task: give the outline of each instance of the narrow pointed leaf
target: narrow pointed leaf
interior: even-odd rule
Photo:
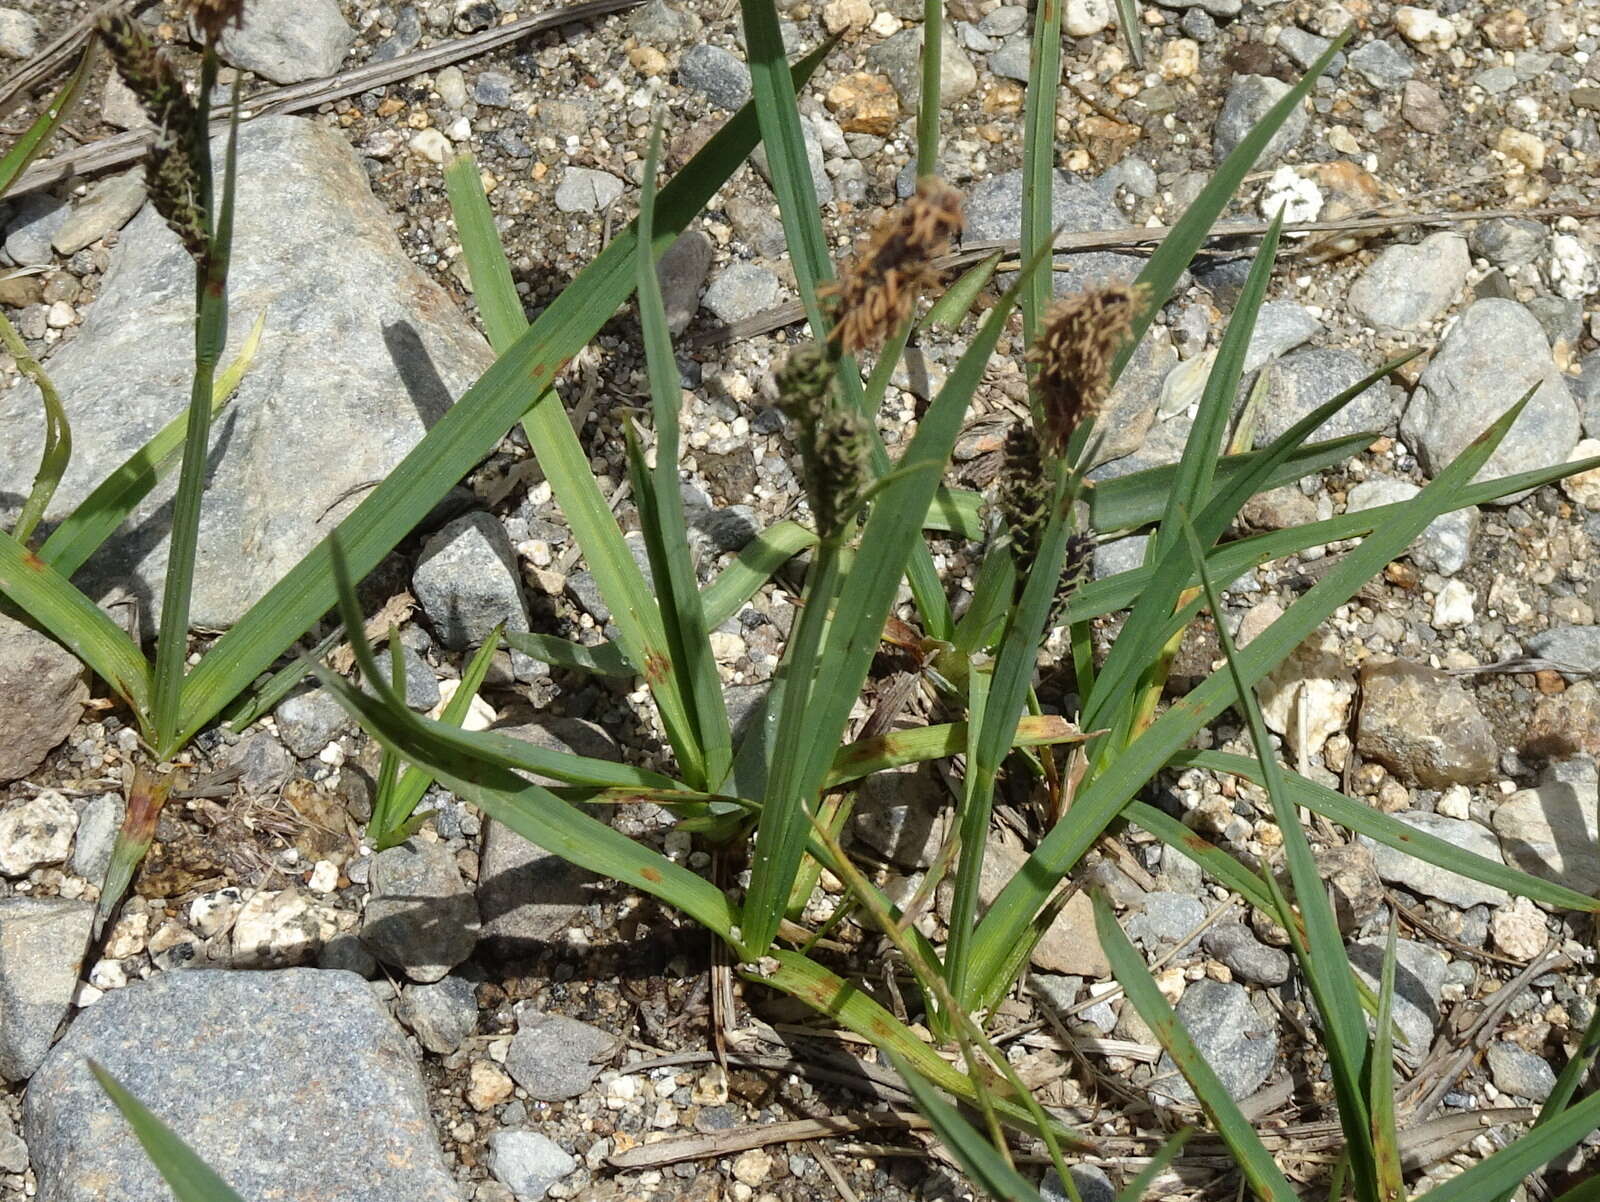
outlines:
[[[173,1192],[176,1202],[242,1202],[241,1198],[189,1146],[152,1112],[135,1098],[97,1062],[90,1060],[87,1066],[126,1120],[154,1165]]]

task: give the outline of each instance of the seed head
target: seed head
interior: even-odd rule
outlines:
[[[1044,438],[1052,455],[1064,452],[1075,428],[1097,415],[1110,387],[1109,371],[1114,357],[1130,336],[1132,325],[1143,304],[1146,290],[1142,285],[1110,284],[1071,296],[1057,304],[1047,316],[1045,326],[1027,356],[1037,367],[1036,381],[1045,423]]]
[[[812,426],[827,409],[834,371],[822,348],[812,342],[793,349],[775,375],[778,395],[777,402],[779,409],[792,419],[806,426]]]
[[[208,223],[202,205],[201,172],[204,131],[199,116],[174,68],[145,33],[126,13],[113,11],[100,18],[99,30],[124,81],[146,109],[156,127],[156,139],[145,159],[146,187],[152,203],[198,263],[209,254]]]
[[[809,494],[819,533],[825,536],[837,533],[863,496],[868,483],[869,437],[865,418],[853,408],[836,407],[826,412],[813,429],[813,452],[807,459]]]
[[[870,236],[858,244],[855,259],[826,293],[836,298],[836,324],[829,338],[849,355],[882,344],[914,310],[918,294],[938,284],[939,274],[930,261],[943,253],[962,224],[960,193],[935,177],[921,179],[915,195],[904,206],[886,215]]]
[[[214,43],[219,40],[226,25],[230,23],[242,28],[244,0],[189,0],[190,15],[195,25],[201,32],[208,43]]]

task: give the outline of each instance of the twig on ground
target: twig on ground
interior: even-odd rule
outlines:
[[[749,1125],[712,1133],[691,1135],[637,1146],[612,1154],[607,1160],[613,1167],[631,1169],[655,1168],[688,1160],[716,1158],[777,1143],[796,1142],[883,1128],[926,1130],[931,1126],[920,1114],[912,1111],[885,1110],[874,1112],[854,1112],[818,1118]]]

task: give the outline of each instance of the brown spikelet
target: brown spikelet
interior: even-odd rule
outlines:
[[[961,193],[935,177],[921,179],[916,193],[904,206],[884,216],[872,234],[858,244],[854,261],[847,266],[839,281],[827,287],[825,294],[836,298],[836,324],[830,336],[844,354],[853,354],[882,344],[913,311],[919,294],[938,284],[938,273],[930,261],[945,252],[962,224]]]
[[[188,6],[191,18],[207,42],[215,43],[220,37],[226,25],[231,23],[238,27],[242,26],[244,5],[243,0],[189,0]]]
[[[1132,324],[1143,303],[1145,290],[1142,285],[1111,284],[1070,296],[1056,305],[1047,316],[1044,327],[1027,356],[1037,368],[1036,384],[1045,421],[1044,437],[1052,454],[1061,454],[1076,427],[1097,415],[1110,387],[1109,371],[1115,356],[1130,335]]]
[[[100,17],[99,31],[125,83],[146,108],[158,133],[145,161],[146,186],[152,202],[198,263],[209,253],[208,223],[201,204],[201,140],[205,135],[198,114],[174,68],[141,28],[123,12],[111,12]]]

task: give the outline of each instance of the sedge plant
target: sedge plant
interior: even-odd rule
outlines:
[[[1350,458],[1377,433],[1311,443],[1316,429],[1395,365],[1386,365],[1256,452],[1222,456],[1252,328],[1272,276],[1279,225],[1264,238],[1200,399],[1192,436],[1179,464],[1098,485],[1088,481],[1101,402],[1258,155],[1338,51],[1336,43],[1233,151],[1134,280],[1051,305],[1053,136],[1060,71],[1056,5],[1040,10],[1025,122],[1023,239],[1013,281],[984,315],[897,458],[891,458],[876,421],[891,375],[919,322],[918,299],[938,286],[937,255],[960,225],[960,195],[930,176],[903,210],[887,215],[837,278],[816,209],[795,94],[825,50],[789,67],[771,0],[741,0],[754,99],[701,153],[718,166],[764,142],[811,338],[780,364],[776,380],[805,474],[812,526],[775,525],[703,589],[686,537],[678,468],[680,387],[653,265],[715,185],[699,159],[658,194],[654,142],[646,156],[638,218],[531,327],[523,313],[475,166],[463,157],[445,178],[484,327],[500,360],[417,450],[468,406],[519,419],[616,625],[616,641],[589,647],[548,634],[505,635],[515,648],[564,668],[645,682],[672,759],[659,769],[587,759],[412,714],[368,643],[353,585],[389,547],[380,506],[399,506],[411,458],[286,580],[311,591],[291,620],[276,590],[193,670],[191,720],[209,721],[243,685],[206,665],[232,639],[260,639],[274,657],[336,599],[364,687],[309,659],[289,672],[312,671],[391,755],[549,852],[668,904],[724,942],[747,982],[786,993],[868,1040],[904,1071],[933,1115],[948,1095],[979,1108],[988,1134],[977,1139],[1005,1164],[1005,1130],[1039,1132],[1060,1159],[1094,1150],[1093,1138],[1061,1127],[1015,1084],[984,1033],[1072,889],[1083,857],[1118,822],[1132,822],[1282,923],[1323,940],[1296,880],[1297,921],[1275,885],[1137,797],[1162,770],[1181,765],[1264,779],[1267,759],[1191,751],[1187,746],[1440,515],[1596,467],[1595,460],[1473,483],[1519,411],[1514,407],[1409,502],[1228,542],[1235,516],[1252,495]],[[841,798],[873,772],[945,758],[961,772],[954,834],[937,862],[954,884],[945,940],[935,943],[851,861],[838,836]],[[628,434],[629,472],[655,586],[644,583],[551,383],[556,367],[635,289],[649,384],[654,460],[640,431]],[[1207,583],[1336,538],[1363,541],[1218,674],[1163,713],[1157,704],[1178,638],[1205,611]],[[800,549],[812,551],[795,621],[760,718],[734,738],[708,634]],[[1030,416],[1011,433],[998,511],[986,527],[975,497],[942,486],[956,439],[999,339],[1019,311],[1030,349]],[[1551,906],[1594,913],[1600,902],[1430,837],[1284,769],[1275,774],[1284,802],[1451,870]],[[904,1019],[879,998],[870,970],[828,955],[793,903],[824,867],[855,890],[854,903],[890,938],[914,973]],[[686,830],[749,849],[749,876],[732,894],[592,816],[584,803],[635,800],[665,804]],[[943,721],[908,730],[856,732],[851,717],[886,637],[911,628]],[[986,907],[980,896],[995,788],[1004,779],[1028,799],[1031,854]],[[1072,717],[1045,713],[1034,690],[1040,651],[1052,626],[1065,628],[1081,707]],[[1144,566],[1101,581],[1084,581],[1081,563],[1096,537],[1144,528],[1153,531]],[[924,530],[981,543],[972,601],[957,615]],[[1317,968],[1329,1001],[1358,1000],[1335,1021],[1346,1064],[1366,1055],[1355,1030],[1363,1004],[1381,1013],[1385,999],[1363,995],[1336,958]],[[1092,656],[1091,621],[1125,609],[1130,614],[1102,663]],[[1339,1084],[1341,1109],[1372,1097],[1366,1062]],[[969,302],[1000,264],[991,258],[949,290]],[[919,162],[937,163],[937,120],[918,121]],[[441,439],[427,481],[462,459]],[[395,805],[382,829],[397,838],[416,815]],[[1250,1164],[1251,1189],[1276,1190],[1275,1169]],[[921,321],[959,322],[961,309],[942,301]],[[963,1054],[954,1065],[910,1021]],[[1128,967],[1108,929],[1102,935],[1122,978]],[[896,610],[903,581],[913,606]]]

